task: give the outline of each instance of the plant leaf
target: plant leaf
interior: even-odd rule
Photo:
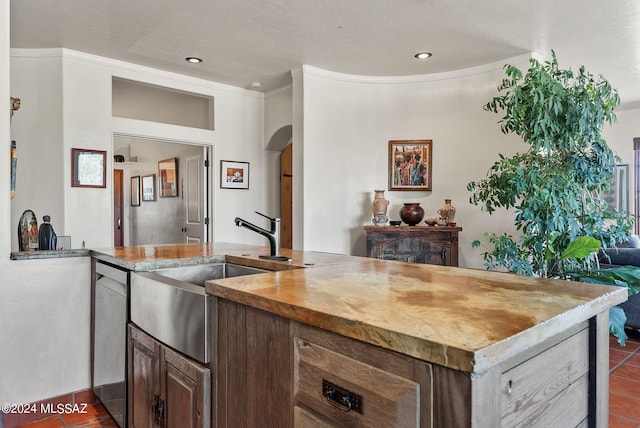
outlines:
[[[563,252],[559,258],[563,260],[571,258],[579,259],[583,259],[592,254],[600,249],[601,245],[600,241],[590,236],[582,236],[577,238],[571,242],[569,244]]]
[[[610,333],[617,337],[618,342],[621,346],[625,346],[625,340],[628,338],[625,332],[624,328],[627,318],[622,308],[618,306],[615,306],[609,309],[609,325]]]

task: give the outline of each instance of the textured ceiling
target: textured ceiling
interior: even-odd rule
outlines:
[[[562,68],[585,65],[589,72],[603,75],[618,89],[625,105],[640,105],[640,2],[636,0],[538,0],[534,2],[519,0],[494,0],[490,2],[417,0],[134,0],[11,0],[11,48],[40,48],[63,47],[243,87],[254,81],[263,82],[261,90],[268,91],[290,82],[290,70],[305,64],[333,71],[360,75],[395,76],[443,72],[505,60],[534,50],[546,56],[554,49]],[[432,52],[433,58],[420,62],[412,54],[424,50]],[[204,58],[203,64],[192,65],[183,60],[187,55]]]

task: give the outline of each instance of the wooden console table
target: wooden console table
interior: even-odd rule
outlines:
[[[463,231],[461,227],[425,226],[365,226],[366,240],[366,257],[371,257],[390,260],[450,266],[458,266],[458,232]]]

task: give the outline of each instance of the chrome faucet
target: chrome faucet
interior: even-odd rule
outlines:
[[[286,257],[282,257],[280,253],[280,218],[272,218],[256,211],[256,213],[270,220],[270,230],[264,229],[238,217],[235,218],[235,224],[239,227],[244,227],[266,237],[269,241],[270,247],[270,256],[261,256],[259,257],[280,260],[290,260]]]

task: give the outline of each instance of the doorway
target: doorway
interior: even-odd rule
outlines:
[[[126,135],[114,135],[114,154],[122,156],[125,162],[119,162],[117,167],[123,170],[123,214],[122,219],[123,245],[157,245],[190,242],[208,242],[212,239],[209,218],[212,207],[209,184],[209,159],[211,146]],[[175,159],[177,180],[175,192],[162,192],[161,172],[158,163]],[[146,193],[142,192],[139,200],[129,203],[131,194],[135,192],[134,183],[144,183]],[[114,187],[114,206],[116,196]]]
[[[114,187],[114,223],[113,227],[114,231],[114,247],[120,247],[124,245],[123,217],[124,217],[123,197],[124,189],[123,185],[124,181],[124,172],[120,169],[114,169],[114,175],[113,179]]]
[[[293,183],[292,164],[292,144],[290,144],[281,152],[280,179],[280,206],[281,228],[281,248],[292,248],[292,187]]]

